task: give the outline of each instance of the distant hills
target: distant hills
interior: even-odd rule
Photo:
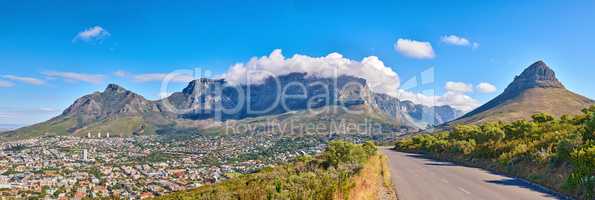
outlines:
[[[595,102],[592,100],[568,90],[564,86],[556,77],[555,73],[547,64],[542,61],[538,61],[527,68],[510,83],[503,93],[488,102],[449,124],[457,124],[461,123],[466,124],[470,123],[477,124],[492,121],[499,121],[508,122],[521,119],[529,119],[532,114],[543,112],[557,116],[568,114],[579,114],[581,110],[594,104]]]
[[[96,92],[79,98],[60,115],[45,122],[3,133],[3,138],[14,139],[28,138],[44,135],[68,135],[85,136],[90,133],[109,133],[113,136],[123,136],[153,134],[166,134],[183,130],[193,132],[221,132],[224,126],[255,123],[255,121],[272,120],[289,123],[288,119],[299,124],[316,123],[327,123],[331,120],[355,123],[368,123],[372,122],[380,124],[384,131],[391,132],[415,130],[450,121],[461,115],[461,111],[448,106],[437,106],[431,107],[414,103],[410,101],[402,101],[389,95],[376,93],[370,90],[365,79],[349,76],[342,76],[334,78],[309,76],[305,73],[291,73],[274,78],[270,77],[259,84],[232,86],[222,79],[199,79],[192,81],[180,92],[175,92],[168,97],[157,101],[147,100],[142,96],[115,84],[109,84],[103,92]],[[279,95],[286,98],[279,99]],[[340,129],[338,131],[349,131]]]
[[[14,130],[20,127],[23,127],[23,125],[17,124],[0,124],[0,133],[2,132],[11,131],[9,130]]]

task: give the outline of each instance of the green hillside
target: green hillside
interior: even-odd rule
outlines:
[[[506,123],[499,122],[479,125],[457,125],[449,132],[443,132],[433,135],[427,134],[414,136],[398,141],[395,148],[402,151],[423,152],[438,158],[490,169],[525,178],[567,194],[584,199],[592,199],[594,194],[595,176],[595,105],[587,109],[583,109],[583,114],[572,116],[567,115],[557,118],[541,113],[532,116],[532,121],[522,120]]]
[[[368,159],[376,154],[376,147],[370,142],[361,145],[340,141],[335,141],[330,143],[324,153],[320,156],[316,158],[309,156],[305,156],[298,158],[296,162],[280,166],[265,169],[253,174],[240,175],[218,184],[204,186],[191,190],[178,192],[155,198],[159,200],[182,199],[210,199],[217,200],[240,199],[245,200],[268,199],[341,199],[348,197],[352,188],[356,187],[352,177],[356,176],[368,160]]]

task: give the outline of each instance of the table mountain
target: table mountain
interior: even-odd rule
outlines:
[[[342,76],[334,78],[311,76],[305,73],[292,73],[278,77],[265,79],[262,83],[248,85],[229,85],[224,79],[199,79],[191,81],[182,91],[173,93],[169,97],[155,101],[150,101],[139,95],[114,84],[109,84],[103,92],[96,92],[79,98],[60,115],[47,121],[2,134],[10,138],[24,138],[42,135],[73,135],[86,136],[91,133],[94,137],[97,133],[109,133],[113,136],[127,136],[133,134],[166,134],[170,131],[177,129],[201,130],[224,125],[229,120],[235,124],[250,123],[257,118],[273,119],[286,122],[290,119],[302,123],[322,123],[331,120],[345,120],[351,123],[364,123],[372,121],[385,124],[390,131],[407,130],[415,130],[454,119],[460,112],[449,106],[438,106],[432,107],[415,104],[409,101],[402,101],[389,95],[375,93],[370,90],[365,79],[349,76]],[[323,112],[316,114],[305,112],[308,108],[319,110],[330,107],[341,108],[339,112]],[[280,98],[281,94],[285,94],[285,98]],[[358,112],[346,112],[350,110]]]
[[[538,61],[527,68],[510,83],[503,93],[488,102],[451,123],[481,123],[489,121],[502,121],[507,122],[522,119],[530,119],[530,116],[536,113],[543,112],[558,116],[566,114],[578,114],[583,109],[592,105],[594,101],[585,97],[567,90],[561,82],[556,77],[555,73],[547,64],[542,61]]]

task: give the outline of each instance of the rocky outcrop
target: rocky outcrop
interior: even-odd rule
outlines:
[[[504,93],[517,93],[523,90],[531,88],[565,88],[562,84],[556,77],[555,73],[547,64],[542,61],[537,61],[524,70],[520,75],[515,77],[514,81],[507,87]]]

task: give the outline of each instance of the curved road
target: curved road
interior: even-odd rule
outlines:
[[[531,184],[519,179],[495,174],[481,169],[454,165],[449,162],[441,162],[425,158],[419,154],[415,154],[398,152],[384,148],[384,152],[388,157],[392,178],[399,200],[460,200],[464,199],[505,200],[520,200],[561,199],[542,188]]]

